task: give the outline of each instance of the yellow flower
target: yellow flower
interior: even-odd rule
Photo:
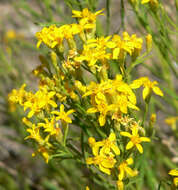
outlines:
[[[116,162],[116,160],[115,160],[113,155],[112,154],[110,155],[96,155],[95,157],[91,157],[86,159],[86,163],[89,165],[94,164],[94,165],[98,165],[100,170],[105,173],[109,175],[111,174],[111,170],[114,166]]]
[[[115,155],[119,155],[120,153],[120,151],[117,145],[116,144],[116,137],[115,133],[112,132],[107,139],[105,139],[101,141],[96,142],[94,138],[92,137],[91,136],[88,140],[90,146],[91,146],[93,154],[96,155],[98,154],[99,151],[99,154],[104,155],[110,154],[112,150],[115,154]],[[100,151],[99,149],[100,147]]]
[[[76,111],[72,109],[66,112],[64,110],[64,106],[62,103],[60,107],[60,112],[56,111],[52,111],[51,113],[57,115],[56,120],[61,120],[66,123],[72,123],[72,121],[70,117],[68,115],[72,114],[72,113]]]
[[[102,141],[101,140],[102,146],[102,148],[100,150],[100,154],[109,154],[111,150],[116,154],[114,155],[119,155],[120,153],[120,151],[117,145],[116,144],[116,137],[115,133],[112,132],[107,139],[106,139]]]
[[[52,99],[55,94],[55,92],[53,91],[48,92],[46,88],[43,88],[41,89],[34,94],[32,93],[28,93],[28,98],[26,98],[27,100],[24,104],[24,110],[28,109],[29,107],[30,111],[28,114],[28,118],[31,118],[34,114],[38,113],[43,109],[48,109],[49,107],[49,105],[55,108],[56,106],[57,108],[57,105]]]
[[[96,69],[100,70],[101,68],[102,67],[97,64],[97,61],[99,61],[103,64],[104,64],[110,59],[111,55],[111,54],[107,52],[103,47],[103,49],[99,48],[91,47],[89,46],[91,45],[85,44],[83,47],[82,53],[78,56],[77,55],[74,59],[74,61],[82,63],[84,61],[86,61],[92,72],[95,68]]]
[[[175,186],[178,187],[178,169],[173,169],[169,171],[169,175],[174,176],[175,176],[173,180]]]
[[[73,13],[72,17],[74,17],[78,18],[82,20],[85,20],[89,23],[94,23],[96,20],[96,16],[101,15],[103,15],[103,9],[98,11],[94,13],[91,12],[87,9],[89,8],[84,8],[82,11],[72,10],[72,15]]]
[[[57,121],[54,119],[57,119],[53,116],[51,120],[50,121],[46,118],[44,118],[45,123],[40,123],[36,124],[40,127],[43,127],[44,128],[44,132],[48,132],[51,136],[55,135],[56,136],[60,135],[61,131],[60,127],[59,129],[59,124],[55,122]]]
[[[95,138],[91,137],[89,137],[88,140],[88,142],[90,146],[92,149],[92,151],[93,155],[97,156],[99,151],[99,148],[104,145],[103,144],[101,141],[96,142]]]
[[[130,86],[132,89],[141,88],[139,87],[143,85],[144,86],[143,93],[142,91],[143,98],[144,100],[151,95],[152,91],[156,94],[160,96],[163,96],[163,93],[157,85],[158,84],[157,81],[155,81],[151,82],[148,77],[142,77],[138,79],[133,81],[131,85]]]
[[[87,186],[86,185],[86,190],[90,190],[91,189]]]
[[[49,159],[50,155],[49,157],[49,152],[44,146],[40,146],[37,151],[42,154],[43,158],[44,158],[46,163],[48,163]],[[33,157],[36,156],[37,153],[33,153],[32,155]]]
[[[38,40],[37,47],[38,48],[39,48],[42,42],[51,48],[54,48],[55,46],[63,43],[63,39],[64,37],[60,30],[59,29],[59,28],[54,25],[50,26],[49,28],[45,27],[39,32],[36,33],[36,36]]]
[[[129,167],[128,166],[128,165],[132,165],[133,164],[133,160],[132,158],[128,158],[127,160],[122,162],[118,167],[119,172],[118,177],[119,181],[122,181],[126,176],[127,174],[129,177],[133,177],[137,175],[138,174],[137,170],[133,170]]]
[[[166,119],[165,118],[165,123],[166,123],[170,126],[172,126],[170,127],[174,130],[176,130],[176,123],[178,119],[178,116],[174,117],[170,117]]]
[[[106,119],[105,119],[108,112],[112,110],[113,109],[113,105],[111,104],[112,105],[108,105],[105,97],[102,93],[98,93],[95,97],[96,104],[95,107],[89,108],[87,111],[87,113],[93,113],[100,112],[99,121],[100,126],[104,126],[104,125],[106,121]]]
[[[8,101],[14,104],[15,102],[15,104],[18,103],[21,105],[23,105],[27,95],[27,93],[24,89],[26,86],[26,84],[23,84],[20,88],[19,90],[13,89],[8,95]]]
[[[49,135],[45,137],[45,138],[44,140],[40,134],[40,128],[34,124],[32,124],[32,127],[27,129],[26,131],[31,134],[29,136],[25,137],[25,141],[26,139],[30,139],[30,138],[35,140],[38,144],[42,146],[46,145],[50,147],[52,145],[48,142],[49,138]]]
[[[126,137],[130,138],[130,140],[126,146],[126,150],[128,150],[132,148],[133,146],[137,146],[136,147],[140,153],[143,153],[143,148],[140,143],[143,142],[150,142],[150,139],[147,137],[140,137],[138,133],[138,128],[136,125],[132,127],[132,134],[131,134],[128,132],[120,132],[121,135]]]

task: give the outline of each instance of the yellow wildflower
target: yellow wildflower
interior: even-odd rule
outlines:
[[[109,154],[111,150],[116,154],[114,155],[119,155],[120,153],[120,151],[117,145],[116,144],[116,137],[115,133],[112,132],[107,139],[106,139],[100,142],[102,142],[102,148],[100,150],[100,154]]]
[[[125,59],[126,53],[128,53],[134,57],[136,58],[139,54],[142,48],[142,46],[143,40],[141,38],[137,38],[136,34],[133,34],[131,37],[127,32],[123,32],[123,39],[118,35],[114,35],[112,39],[113,44],[112,45],[112,50],[113,56],[112,54],[113,59],[117,59],[121,60]],[[116,45],[113,45],[114,44]]]
[[[133,89],[139,88],[139,87],[143,85],[144,86],[143,93],[142,91],[143,98],[144,100],[151,95],[152,91],[156,94],[160,96],[163,96],[163,92],[161,90],[157,85],[158,85],[157,81],[155,81],[151,82],[148,77],[142,77],[138,79],[133,81],[131,85],[129,86]]]
[[[59,124],[55,122],[57,121],[54,119],[57,119],[53,116],[51,120],[50,121],[46,118],[44,118],[45,123],[40,123],[36,124],[40,127],[43,127],[44,128],[44,132],[48,132],[51,136],[53,135],[57,136],[61,133],[61,129],[59,128]]]
[[[46,144],[50,146],[49,142],[48,144],[49,136],[47,136],[44,140],[40,134],[40,128],[38,127],[34,124],[32,124],[32,127],[27,129],[26,131],[29,133],[30,133],[30,135],[26,137],[25,136],[25,140],[30,138],[35,140],[39,144],[43,146]]]
[[[101,61],[102,64],[106,63],[108,59],[109,60],[111,56],[111,54],[107,52],[106,51],[105,49],[93,48],[89,47],[88,45],[84,45],[82,52],[80,55],[75,57],[73,61],[80,62],[86,61],[92,72],[95,68],[96,69],[100,70],[101,68],[102,67],[97,64],[96,65],[97,61]]]
[[[87,186],[86,185],[86,190],[90,190],[91,189]]]
[[[122,162],[118,167],[119,172],[118,177],[119,181],[122,181],[125,177],[127,174],[129,177],[133,177],[137,175],[138,173],[136,170],[132,170],[129,166],[128,168],[128,165],[132,165],[133,164],[133,160],[132,158],[128,158],[127,160]]]
[[[86,159],[86,163],[89,165],[94,164],[94,165],[98,165],[100,170],[105,173],[109,175],[111,174],[111,170],[114,166],[116,162],[116,160],[115,160],[113,155],[112,154],[110,155],[95,155],[95,157],[91,157]]]
[[[70,117],[68,115],[72,114],[72,113],[76,111],[72,109],[66,112],[64,110],[64,106],[62,103],[60,106],[60,112],[56,111],[52,111],[51,113],[57,115],[56,120],[61,120],[66,123],[72,123],[72,121]]]
[[[26,87],[26,84],[23,84],[20,88],[19,90],[14,89],[11,91],[12,92],[8,94],[8,98],[9,102],[14,103],[20,103],[18,104],[23,105],[26,97],[27,96],[27,92],[23,89]]]
[[[138,133],[138,128],[135,124],[132,128],[132,134],[131,134],[128,132],[120,132],[121,135],[126,137],[130,138],[130,140],[126,146],[126,150],[128,150],[132,148],[133,146],[137,146],[136,147],[140,153],[143,153],[143,148],[140,143],[143,142],[150,142],[150,139],[147,137],[140,137]]]
[[[28,114],[28,118],[31,118],[34,114],[39,113],[42,109],[47,108],[48,110],[49,106],[49,105],[55,108],[56,106],[57,108],[57,105],[52,99],[55,94],[55,92],[53,91],[48,92],[46,88],[43,88],[41,89],[34,94],[32,93],[28,93],[28,97],[26,102],[24,104],[24,110],[28,109],[29,107],[30,111]]]
[[[102,93],[98,93],[95,98],[96,103],[95,107],[89,108],[87,111],[87,113],[93,113],[100,112],[99,121],[100,126],[104,126],[105,122],[106,122],[106,118],[107,112],[111,111],[113,109],[113,105],[111,104],[112,105],[108,105],[105,97]]]
[[[42,154],[43,158],[44,158],[46,163],[48,163],[49,159],[50,155],[49,157],[49,152],[44,146],[40,146],[37,151]],[[32,155],[33,157],[36,156],[37,153],[33,153]]]
[[[173,130],[177,129],[176,128],[176,123],[178,120],[178,116],[174,117],[170,117],[166,119],[165,118],[165,123],[169,125],[169,127],[170,125]]]
[[[120,151],[117,145],[116,144],[116,137],[115,133],[112,132],[107,139],[105,139],[101,141],[96,142],[94,138],[92,137],[91,136],[88,140],[90,145],[92,149],[93,154],[96,155],[97,155],[97,152],[102,155],[106,155],[111,153],[111,149],[115,154],[115,155],[119,155],[120,153]],[[100,151],[99,149],[100,147]]]
[[[91,24],[96,22],[96,17],[99,15],[103,15],[103,10],[100,10],[94,13],[91,12],[87,9],[89,8],[84,8],[82,11],[72,10],[72,15],[73,13],[72,17],[79,18],[79,19],[88,23],[92,23]]]
[[[40,45],[42,42],[51,48],[54,48],[55,46],[63,43],[63,38],[64,38],[63,34],[59,29],[59,28],[54,25],[50,26],[49,28],[45,27],[39,32],[36,33],[36,36],[38,40],[37,47],[38,49],[40,46]]]
[[[175,176],[173,180],[175,187],[178,187],[178,169],[173,169],[169,171],[169,175],[174,176]]]

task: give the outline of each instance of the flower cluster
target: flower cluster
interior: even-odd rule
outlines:
[[[24,111],[29,110],[28,115],[27,113],[27,118],[25,117],[22,119],[23,123],[27,125],[27,129],[26,131],[31,134],[24,139],[31,139],[35,140],[38,144],[38,152],[41,152],[47,163],[49,159],[50,150],[51,152],[52,145],[49,141],[53,138],[60,142],[62,141],[63,136],[60,125],[64,127],[65,128],[67,127],[68,123],[72,123],[72,119],[68,116],[74,112],[74,110],[72,109],[66,112],[64,110],[64,106],[62,103],[60,106],[60,110],[59,112],[55,110],[54,109],[58,107],[57,103],[55,101],[56,92],[52,91],[48,91],[45,87],[39,89],[36,93],[29,92],[25,90],[25,84],[18,90],[13,89],[11,93],[9,93],[9,100],[11,104],[17,103],[21,105],[24,109]],[[39,122],[36,124],[31,122],[29,119],[33,118],[34,116],[38,118]],[[33,153],[34,157],[35,153]]]
[[[27,127],[26,131],[30,134],[24,139],[33,139],[38,145],[37,151],[33,155],[40,153],[47,163],[54,156],[64,159],[68,155],[72,158],[78,160],[85,160],[87,165],[93,165],[99,168],[99,170],[115,179],[118,189],[124,189],[126,179],[138,176],[138,171],[130,167],[132,164],[134,168],[135,155],[144,152],[141,142],[151,142],[146,130],[136,116],[140,109],[137,104],[137,93],[136,89],[143,87],[143,102],[149,104],[153,92],[160,96],[164,96],[156,81],[151,82],[148,77],[141,77],[133,81],[129,75],[128,68],[134,68],[134,64],[142,52],[143,40],[135,34],[129,35],[126,31],[122,33],[122,37],[116,34],[114,35],[96,37],[96,16],[103,15],[102,10],[92,13],[86,8],[81,11],[72,10],[73,17],[78,18],[78,23],[67,24],[59,27],[55,25],[49,27],[45,27],[35,35],[38,40],[37,45],[38,49],[42,43],[48,47],[49,52],[47,56],[40,56],[41,64],[32,72],[39,80],[38,90],[34,93],[25,90],[26,84],[22,85],[19,90],[12,90],[8,97],[10,104],[18,104],[22,106],[26,115],[23,120]],[[80,155],[89,155],[88,147],[84,141],[85,138],[81,138],[81,147],[83,154],[71,143],[77,132],[82,131],[80,137],[84,136],[88,138],[88,143],[92,151],[92,156],[82,159]],[[146,41],[147,50],[145,54],[149,53],[152,43],[152,36],[147,34]],[[118,74],[114,73],[113,64],[118,70]],[[80,130],[71,131],[74,127],[79,127]],[[74,125],[68,133],[70,123]],[[152,126],[156,118],[152,117]],[[101,140],[96,141],[97,138]]]

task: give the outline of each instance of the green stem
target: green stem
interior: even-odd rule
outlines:
[[[106,9],[107,13],[106,24],[107,28],[106,29],[106,35],[108,35],[110,31],[110,0],[106,0]]]
[[[145,126],[145,122],[147,115],[148,111],[149,103],[146,103],[145,107],[145,111],[143,117],[142,126],[144,127]]]
[[[121,25],[123,29],[124,30],[125,30],[124,17],[125,17],[124,8],[124,2],[125,1],[121,0]]]
[[[64,146],[66,146],[66,141],[68,133],[69,128],[68,124],[64,124],[66,125],[64,131],[65,129],[64,133],[64,137],[63,142]]]

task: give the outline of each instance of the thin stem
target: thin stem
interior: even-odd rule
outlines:
[[[65,127],[64,131],[65,129],[64,133],[64,137],[63,142],[64,146],[66,146],[66,141],[68,133],[69,128],[68,124],[67,123]]]
[[[146,103],[145,107],[145,111],[143,117],[142,126],[144,127],[145,126],[145,122],[147,115],[148,111],[149,103]]]
[[[107,28],[106,29],[106,35],[108,35],[110,31],[110,0],[106,0],[106,9],[107,13],[106,24]]]
[[[124,6],[124,2],[125,1],[121,0],[121,25],[123,29],[124,30],[125,30],[124,17],[125,17]]]

